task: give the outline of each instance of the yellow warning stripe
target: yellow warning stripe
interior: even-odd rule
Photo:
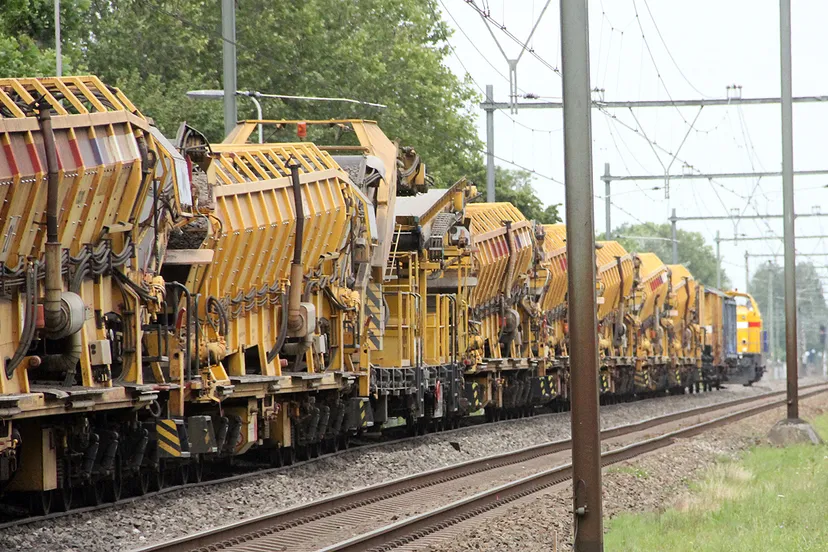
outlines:
[[[161,425],[157,425],[156,429],[159,436],[174,444],[179,445],[180,441],[177,433],[172,433],[165,428]]]
[[[159,448],[167,453],[172,456],[177,456],[175,457],[181,456],[181,451],[169,445],[163,440],[159,440],[158,443]]]

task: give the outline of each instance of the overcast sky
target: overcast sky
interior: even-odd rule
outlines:
[[[726,98],[728,85],[741,85],[743,97],[778,97],[780,92],[778,0],[697,0],[691,3],[662,0],[590,0],[591,86],[604,89],[605,100]],[[707,107],[701,111],[670,172],[680,175],[684,161],[703,172],[781,171],[780,106],[774,105]],[[618,182],[612,186],[612,226],[637,221],[667,222],[671,208],[677,208],[678,216],[723,215],[734,209],[750,214],[782,213],[781,178],[672,181],[670,198],[666,200],[662,181]],[[612,175],[662,175],[672,156],[659,151],[660,161],[644,135],[673,154],[696,118],[698,107],[637,109],[634,118],[629,109],[614,110],[616,121],[594,109],[592,120],[597,232],[605,229],[603,165],[610,162]],[[516,116],[503,111],[495,113],[495,155],[546,175],[563,181],[562,119],[560,110],[521,110]],[[494,84],[496,101],[508,101],[508,65],[478,13],[464,0],[441,0],[444,18],[455,31],[449,42],[455,53],[447,63],[461,77],[468,73],[477,85]],[[793,91],[795,96],[828,95],[828,61],[825,38],[828,4],[825,0],[799,0],[793,3]],[[828,104],[794,104],[794,161],[796,170],[828,169]],[[525,41],[546,0],[476,0],[478,7],[489,7],[491,18]],[[519,90],[553,100],[561,97],[561,78],[527,51],[517,69]],[[722,236],[782,234],[782,219],[734,222],[728,221],[681,222],[680,228],[702,232],[712,246],[717,229]],[[737,288],[745,286],[745,250],[752,254],[782,253],[782,241],[722,242],[723,267]],[[552,0],[530,45],[538,56],[552,66],[560,67],[559,1]],[[828,212],[827,176],[796,177],[796,213]],[[545,203],[563,203],[563,186],[539,176],[533,182],[539,196]],[[818,217],[798,219],[797,234],[818,236],[828,231],[828,220]],[[828,253],[828,240],[799,240],[796,247],[799,253]],[[492,30],[509,57],[516,57],[521,47],[495,26]],[[481,109],[478,121],[480,135],[485,141],[485,118]],[[768,258],[750,258],[751,271]],[[812,258],[816,265],[828,265],[828,256]]]

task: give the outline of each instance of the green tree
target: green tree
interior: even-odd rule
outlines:
[[[645,224],[624,224],[614,230],[613,234],[621,245],[631,252],[654,252],[666,265],[672,261],[671,225],[667,224],[643,223]],[[712,246],[706,244],[704,237],[701,233],[685,231],[678,229],[677,234],[679,263],[687,267],[693,275],[696,280],[707,286],[716,286],[716,278],[717,260]],[[723,269],[721,275],[722,288],[727,289],[731,284]]]
[[[529,171],[507,169],[495,166],[495,194],[497,202],[509,202],[516,206],[526,218],[544,224],[552,224],[561,222],[559,211],[560,204],[556,204],[545,206],[537,196],[532,185],[532,175]],[[485,201],[486,176],[485,169],[482,165],[479,169],[470,175],[471,180],[475,182],[481,195],[481,201]]]
[[[56,66],[54,14],[54,0],[4,0],[0,12],[0,78],[11,77],[26,77],[54,75]],[[61,7],[62,52],[64,72],[82,72],[85,67],[83,62],[82,47],[84,42],[82,32],[89,7],[89,0],[62,0]]]
[[[237,3],[237,37],[238,83],[239,89],[288,94],[355,98],[387,105],[386,109],[339,103],[264,100],[263,107],[266,118],[321,119],[363,117],[377,120],[389,137],[417,148],[438,183],[445,185],[479,168],[481,144],[474,124],[476,96],[466,82],[459,80],[446,66],[448,27],[440,18],[437,0],[363,0],[355,3],[336,0],[306,0],[302,2],[273,2],[269,0],[247,0]],[[166,134],[173,134],[180,121],[187,120],[215,140],[222,139],[223,129],[221,103],[191,101],[183,95],[190,88],[221,88],[222,44],[218,1],[93,0],[88,23],[93,41],[89,42],[87,56],[90,69],[108,82],[119,86]],[[252,117],[252,106],[239,98],[239,117]]]
[[[784,268],[774,263],[763,263],[750,279],[749,292],[758,304],[765,323],[765,330],[770,330],[772,325],[775,331],[769,333],[770,347],[778,356],[785,353],[784,277]],[[828,324],[828,309],[823,292],[823,287],[816,268],[809,262],[797,263],[796,272],[797,298],[797,314],[804,345],[808,349],[823,350],[819,340],[819,324]],[[771,311],[769,307],[771,299],[773,303],[773,315],[771,324]]]

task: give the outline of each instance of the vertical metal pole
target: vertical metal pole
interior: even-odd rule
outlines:
[[[257,112],[257,118],[261,121],[263,117],[261,104],[255,96],[256,93],[250,92],[246,95],[254,102]],[[261,144],[263,143],[263,130],[262,125],[260,122],[258,125],[258,143]]]
[[[235,0],[222,0],[222,12],[223,71],[224,109],[224,124],[225,136],[229,135],[237,121],[237,103],[236,99],[237,85],[236,56],[235,7]]]
[[[768,322],[768,328],[767,332],[768,336],[768,352],[771,359],[774,359],[774,334],[773,329],[774,319],[774,307],[773,303],[774,299],[773,294],[773,263],[768,260],[768,282],[767,286],[768,302],[768,310],[767,314]]]
[[[487,202],[496,202],[495,191],[495,175],[494,152],[494,107],[486,107],[486,114],[487,165]],[[493,85],[486,85],[486,101],[490,106],[494,104],[493,93]]]
[[[610,164],[605,162],[604,167],[604,174],[602,178],[605,184],[605,211],[606,223],[605,238],[607,241],[611,240],[611,187]]]
[[[591,95],[589,73],[588,13],[586,0],[561,0],[561,36],[565,172],[566,229],[568,264],[568,280],[572,422],[573,501],[574,509],[574,552],[603,552],[601,455],[599,425],[598,367],[594,222],[591,127]]]
[[[787,383],[787,419],[798,419],[798,412],[797,326],[795,263],[795,238],[793,168],[792,105],[791,17],[791,0],[780,0],[781,95],[783,199],[784,239],[784,281]]]
[[[746,250],[745,253],[745,283],[744,292],[749,293],[748,287],[749,285],[749,254]]]
[[[55,42],[56,66],[56,76],[62,76],[62,52],[61,33],[60,10],[60,0],[54,0]]]
[[[677,232],[677,228],[676,209],[672,208],[671,225],[672,249],[672,264],[678,264]]]
[[[716,237],[715,242],[716,240],[716,285],[717,289],[721,290],[721,266],[720,243],[720,233],[717,229]]]

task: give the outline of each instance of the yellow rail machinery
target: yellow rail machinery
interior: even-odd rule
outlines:
[[[669,361],[665,328],[662,322],[665,318],[663,312],[669,289],[669,270],[654,253],[637,253],[635,257],[635,289],[630,298],[629,317],[627,317],[628,333],[633,337],[632,341],[636,359],[636,368],[634,377],[636,393],[642,393],[666,390]]]
[[[353,326],[355,351],[343,355],[347,367],[362,374],[354,401],[359,404],[359,427],[370,425],[375,410],[380,421],[389,417],[388,396],[405,396],[407,417],[412,426],[418,425],[429,407],[425,398],[439,373],[428,368],[423,337],[429,325],[425,300],[427,286],[426,275],[434,269],[426,251],[407,249],[397,220],[398,204],[404,196],[413,196],[426,191],[428,179],[425,165],[414,149],[400,146],[390,141],[372,120],[326,120],[322,121],[244,121],[224,140],[224,145],[246,143],[260,123],[272,133],[295,130],[301,139],[309,135],[333,138],[333,144],[317,146],[339,165],[353,185],[356,214],[367,219],[367,236],[355,238],[355,245],[364,248],[368,256],[338,289],[349,293],[354,307],[360,314],[359,323]],[[335,264],[319,267],[319,278],[326,281],[337,275]],[[432,360],[447,358],[444,350],[431,349]],[[449,238],[438,233],[439,223],[432,230],[435,241]],[[438,326],[445,326],[445,320],[430,319]],[[436,217],[443,207],[435,207],[431,212]],[[445,314],[445,305],[450,299],[443,299],[440,308]],[[369,396],[376,407],[371,409]]]
[[[531,379],[538,359],[532,357],[535,337],[531,331],[532,318],[539,311],[530,292],[532,272],[536,251],[535,229],[543,229],[524,218],[521,212],[510,203],[473,203],[466,206],[466,214],[470,220],[471,239],[474,249],[474,266],[477,278],[477,284],[471,294],[470,307],[471,311],[470,346],[480,354],[482,360],[466,370],[466,386],[477,384],[488,414],[496,417],[503,413],[504,408],[514,408],[528,400],[531,390]]]
[[[183,159],[121,92],[92,77],[0,79],[0,236],[0,352],[5,363],[0,378],[0,485],[5,493],[27,493],[36,512],[69,507],[74,490],[82,491],[91,503],[119,496],[124,479],[135,476],[144,491],[151,480],[164,476],[164,458],[178,461],[190,455],[182,438],[184,420],[170,418],[169,395],[179,390],[179,383],[158,376],[167,358],[145,353],[146,344],[164,339],[156,324],[166,302],[167,287],[158,272],[166,249],[166,233],[174,218],[186,215],[192,208],[190,188],[180,178],[184,173]]]
[[[735,290],[725,292],[736,301],[737,333],[737,347],[738,359],[737,366],[728,372],[728,381],[748,385],[760,380],[765,370],[765,355],[767,351],[767,335],[763,327],[762,315],[755,300],[750,294]]]
[[[738,358],[737,347],[737,324],[736,303],[735,299],[716,289],[706,288],[704,294],[703,322],[704,326],[704,342],[702,360],[704,383],[705,391],[712,386],[719,387],[726,378],[728,373],[734,370],[737,365]]]
[[[539,359],[538,370],[538,381],[532,397],[543,402],[558,399],[566,400],[568,396],[568,349],[567,306],[566,302],[568,281],[567,276],[566,229],[562,223],[554,225],[542,225],[543,236],[540,240],[541,258],[537,260],[533,281],[533,292],[537,297],[537,304],[541,315],[532,319],[532,331],[536,334],[535,341],[537,350],[533,350],[533,356]]]
[[[596,257],[597,281],[599,294],[598,315],[598,336],[601,359],[601,392],[620,395],[632,394],[634,390],[634,375],[635,365],[625,322],[630,294],[633,290],[634,258],[619,243],[612,241],[597,242]]]
[[[193,175],[204,201],[198,207],[199,219],[188,221],[172,236],[163,275],[187,291],[179,297],[183,309],[188,296],[201,298],[198,304],[190,305],[199,320],[197,377],[185,366],[188,382],[180,404],[184,410],[212,417],[220,455],[239,455],[258,445],[268,446],[274,464],[340,445],[348,429],[361,427],[365,403],[358,392],[368,390],[368,366],[360,363],[363,335],[362,295],[350,287],[360,279],[367,280],[375,225],[368,201],[329,154],[311,143],[245,144],[207,144],[186,128],[178,138],[185,157],[198,168]],[[182,317],[180,311],[169,319],[171,333]],[[188,342],[179,339],[179,350]]]
[[[469,402],[465,400],[463,368],[476,362],[475,356],[467,354],[469,341],[469,292],[477,281],[471,274],[471,238],[465,214],[466,202],[476,195],[476,189],[462,180],[447,189],[434,189],[420,195],[397,198],[395,238],[384,279],[383,296],[387,312],[382,350],[372,354],[372,363],[379,367],[377,393],[373,399],[375,422],[386,422],[390,416],[405,418],[411,432],[425,430],[428,423],[440,428],[455,425],[461,416],[469,412]],[[419,358],[413,357],[408,350],[419,351]]]
[[[667,265],[670,272],[670,307],[669,317],[666,321],[669,354],[671,363],[669,380],[671,388],[677,392],[685,389],[698,391],[702,380],[701,359],[703,339],[701,325],[703,305],[698,302],[699,295],[703,295],[703,287],[698,284],[687,268],[682,265]]]

